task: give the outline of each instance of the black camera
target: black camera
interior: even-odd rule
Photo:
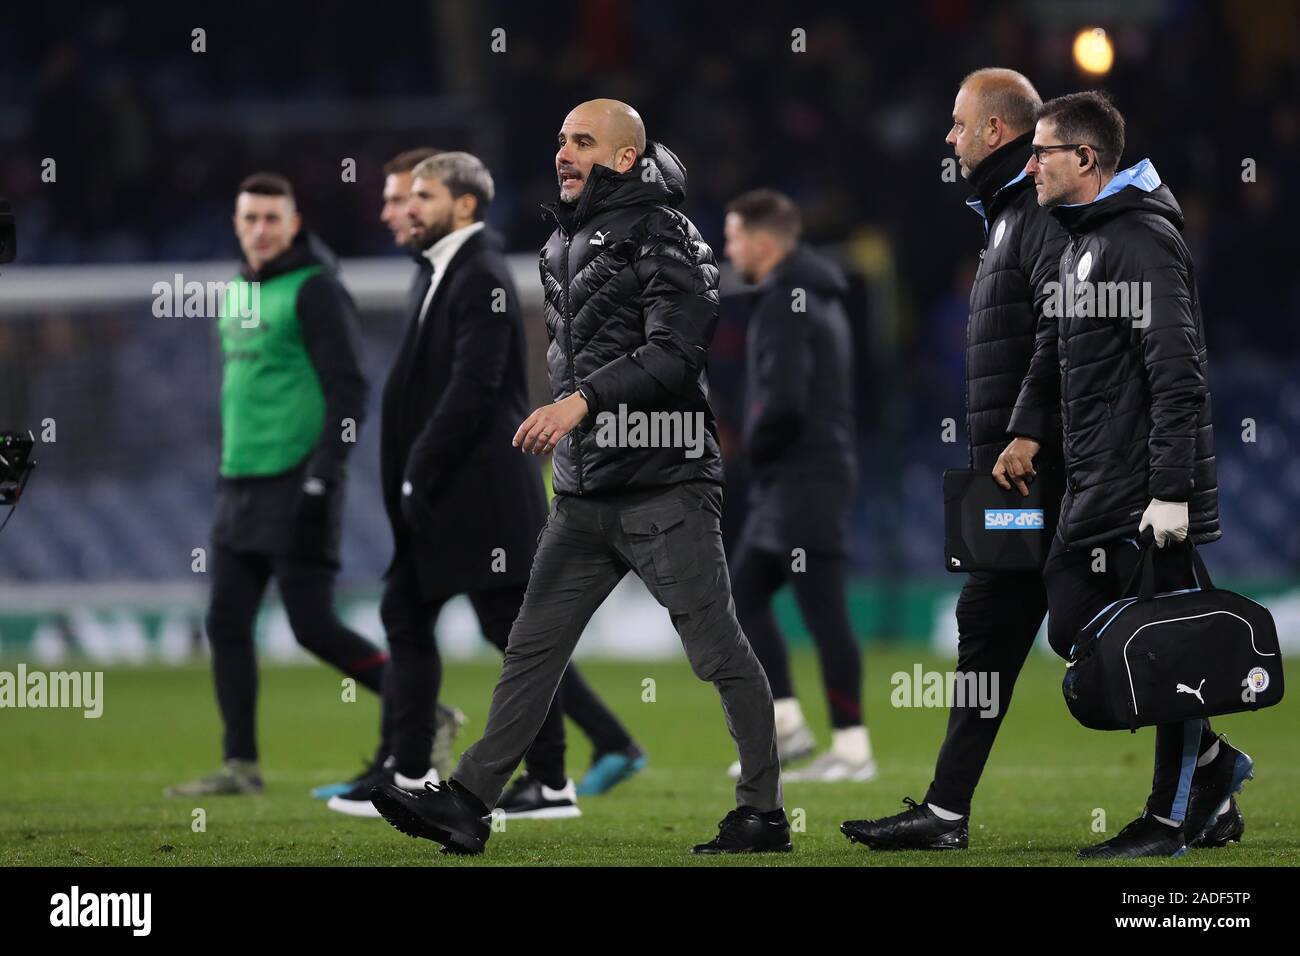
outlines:
[[[14,432],[0,432],[0,506],[10,506],[10,512],[0,524],[0,530],[8,523],[35,464],[30,460],[35,441],[30,434],[24,435]]]

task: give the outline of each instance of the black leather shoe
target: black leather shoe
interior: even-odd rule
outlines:
[[[1077,854],[1080,859],[1121,859],[1143,857],[1179,857],[1187,852],[1182,826],[1171,827],[1145,814],[1129,823],[1115,837],[1101,843],[1080,849]]]
[[[456,785],[449,782],[445,784],[426,783],[423,791],[413,792],[404,790],[391,783],[375,787],[370,792],[372,802],[386,821],[405,834],[442,843],[444,853],[465,854],[481,853],[491,832],[490,815],[481,813],[470,795],[457,789]]]
[[[968,845],[968,816],[954,821],[941,819],[924,803],[919,804],[907,796],[903,801],[910,809],[891,816],[875,820],[846,821],[841,826],[841,832],[852,841],[879,850],[935,850],[966,849]]]
[[[1253,762],[1249,755],[1233,748],[1221,734],[1219,740],[1220,751],[1215,760],[1203,768],[1198,768],[1193,776],[1184,827],[1189,847],[1207,848],[1220,847],[1241,838],[1244,828],[1244,819],[1232,796],[1241,791],[1246,780],[1253,778]],[[1222,815],[1217,812],[1226,800],[1231,802],[1229,807]]]
[[[708,855],[729,853],[788,852],[792,850],[788,821],[782,811],[777,819],[765,819],[763,814],[751,808],[741,807],[729,812],[719,825],[719,833],[713,840],[693,847],[692,853]]]

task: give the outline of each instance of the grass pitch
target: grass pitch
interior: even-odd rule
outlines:
[[[403,836],[382,821],[343,817],[307,795],[310,787],[352,776],[373,746],[379,705],[363,690],[357,702],[343,703],[338,674],[322,666],[264,668],[258,717],[265,795],[189,801],[163,798],[163,787],[211,771],[219,762],[219,725],[209,672],[205,667],[114,669],[104,676],[104,713],[88,720],[75,710],[0,710],[0,762],[6,794],[0,805],[0,865],[170,866],[285,865],[440,866],[547,865],[836,866],[1075,865],[1074,849],[1113,834],[1139,812],[1150,783],[1154,731],[1103,733],[1084,730],[1069,717],[1059,693],[1062,664],[1038,654],[1027,664],[974,803],[970,850],[963,853],[877,853],[849,843],[837,830],[841,820],[894,813],[904,795],[923,798],[946,722],[946,710],[890,706],[890,674],[922,665],[946,670],[952,662],[898,649],[868,651],[866,707],[881,775],[870,784],[788,784],[785,803],[796,829],[793,854],[738,858],[693,859],[689,846],[712,837],[734,794],[724,768],[735,757],[714,689],[694,679],[684,660],[651,663],[587,662],[583,671],[650,754],[649,768],[603,797],[583,799],[580,820],[508,822],[480,858],[454,858],[438,854],[436,845]],[[1145,866],[1296,865],[1300,859],[1300,745],[1295,734],[1298,708],[1293,698],[1270,710],[1219,719],[1215,725],[1256,760],[1256,775],[1240,799],[1247,823],[1244,843],[1220,850],[1198,850],[1176,861],[1137,861]],[[471,720],[457,742],[457,753],[481,733],[499,662],[487,659],[447,667],[443,698],[464,710]],[[806,652],[794,655],[796,685],[821,743],[830,740],[814,657]],[[591,757],[587,743],[570,724],[569,771],[578,778]],[[654,679],[654,702],[642,701],[644,679]],[[205,811],[205,831],[192,828],[198,807]],[[1104,834],[1093,829],[1104,812]]]

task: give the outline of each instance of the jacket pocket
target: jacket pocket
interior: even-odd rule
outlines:
[[[1111,461],[1120,459],[1126,443],[1122,430],[1116,416],[1115,400],[1112,392],[1108,392],[1106,399],[1106,414],[1105,433],[1107,440],[1107,445],[1105,459]]]

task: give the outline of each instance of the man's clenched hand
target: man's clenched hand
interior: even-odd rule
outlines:
[[[1005,490],[1010,490],[1013,481],[1024,497],[1030,493],[1026,481],[1036,476],[1036,471],[1033,466],[1032,459],[1039,451],[1041,446],[1039,442],[1029,438],[1017,437],[1011,441],[998,458],[992,473],[998,484]]]
[[[551,452],[562,438],[588,415],[587,401],[581,392],[576,392],[561,400],[538,408],[521,424],[511,443],[525,453],[542,454]]]

